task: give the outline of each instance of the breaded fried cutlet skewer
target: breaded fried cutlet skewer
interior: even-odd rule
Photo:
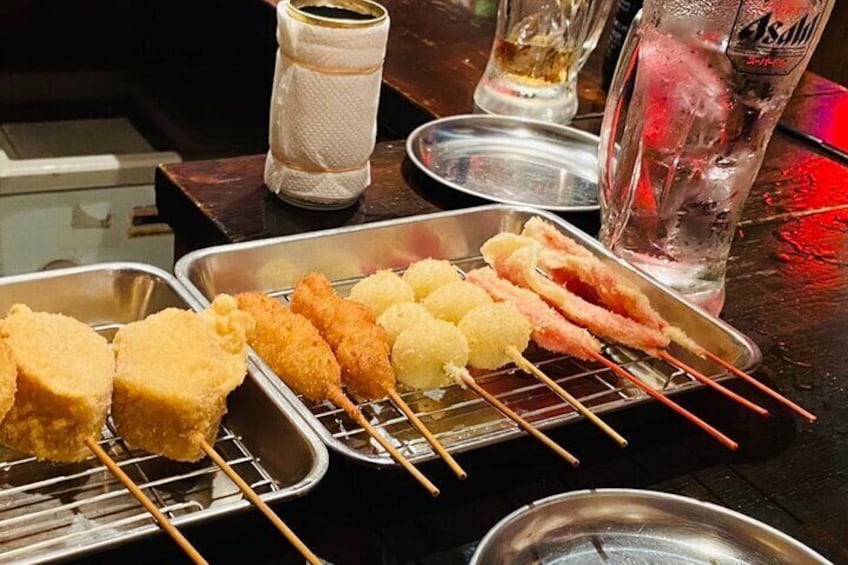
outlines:
[[[12,407],[14,403],[14,399],[17,386],[17,368],[13,358],[11,350],[0,335],[0,423],[3,420],[6,414]]]
[[[332,348],[340,364],[342,382],[356,399],[375,400],[387,397],[400,409],[459,478],[464,479],[467,475],[459,465],[400,396],[396,389],[396,378],[390,359],[391,344],[385,330],[377,324],[374,312],[367,306],[338,296],[325,276],[319,273],[310,273],[296,285],[292,298],[292,311],[303,315],[313,323]],[[406,284],[393,274],[402,285]],[[410,298],[414,295],[410,287]]]
[[[115,359],[107,341],[88,326],[70,317],[54,313],[34,312],[25,305],[14,305],[0,327],[0,377],[7,382],[8,361],[13,360],[13,374],[17,379],[17,393],[0,426],[0,443],[42,459],[57,462],[76,462],[84,460],[90,450],[146,509],[158,524],[196,564],[208,563],[100,446],[98,442],[110,405],[115,369]]]
[[[226,407],[226,397],[243,382],[246,372],[247,332],[253,328],[252,316],[239,310],[233,297],[220,294],[206,311],[199,313],[169,308],[125,326],[118,331],[114,340],[117,364],[113,410],[115,425],[128,444],[177,461],[196,461],[208,454],[243,493],[312,564],[322,563],[214,449],[213,445]]]
[[[315,402],[327,400],[343,410],[387,451],[391,457],[407,471],[433,496],[439,495],[439,489],[416,468],[384,437],[369,422],[342,390],[341,369],[330,347],[313,324],[305,317],[293,312],[278,301],[261,293],[244,293],[237,296],[239,309],[251,314],[257,325],[248,336],[249,344],[282,381],[297,393]]]

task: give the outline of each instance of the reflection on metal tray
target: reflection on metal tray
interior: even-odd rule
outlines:
[[[601,489],[578,491],[549,497],[524,506],[497,523],[479,544],[469,565],[591,564],[604,563],[612,564],[647,563],[658,565],[697,564],[828,564],[826,559],[782,532],[746,516],[716,505],[681,496],[651,491],[622,489]]]
[[[461,272],[482,265],[479,249],[483,242],[500,231],[518,232],[531,216],[542,216],[602,259],[620,265],[621,272],[646,293],[660,313],[706,347],[742,369],[750,369],[761,361],[758,348],[745,336],[718,319],[712,318],[609,254],[599,243],[554,215],[531,208],[495,205],[286,237],[224,246],[197,251],[179,260],[175,270],[179,279],[202,301],[222,292],[262,291],[285,300],[300,277],[313,269],[324,273],[342,296],[362,277],[379,269],[403,269],[411,262],[428,257],[450,259]],[[451,452],[459,452],[510,439],[522,434],[513,424],[479,398],[455,385],[434,392],[403,392],[402,396]],[[535,350],[526,355],[576,397],[599,413],[635,405],[648,399],[642,392],[620,381],[602,366]],[[327,403],[314,403],[296,396],[264,363],[257,361],[271,383],[287,397],[332,449],[360,461],[382,466],[395,464],[346,414]],[[513,409],[542,429],[578,420],[581,416],[535,379],[511,368],[481,374],[477,380]],[[436,458],[426,442],[388,401],[362,403],[364,414],[414,462]],[[613,347],[607,352],[636,375],[671,394],[702,386],[686,375],[652,359]],[[679,350],[674,353],[717,380],[729,376]]]
[[[150,517],[114,477],[94,458],[78,464],[50,464],[0,447],[0,563],[12,560],[39,562],[77,556],[159,531]],[[292,410],[265,378],[255,378],[253,366],[243,385],[228,397],[228,410],[214,447],[267,502],[299,497],[313,488],[327,470],[328,458],[325,447],[301,419],[284,415]],[[151,266],[129,263],[111,263],[0,279],[0,312],[5,313],[12,304],[22,302],[37,310],[63,313],[75,317],[110,339],[119,327],[168,307],[190,308],[198,306],[172,276]],[[193,464],[176,463],[151,454],[128,448],[109,421],[100,444],[177,526],[211,518],[250,506],[236,487],[208,458]]]
[[[598,209],[597,166],[598,137],[571,127],[512,117],[488,115],[466,115],[439,119],[423,125],[411,133],[407,141],[407,154],[415,165],[435,180],[456,190],[492,201],[510,204],[535,206],[556,211],[589,211]]]

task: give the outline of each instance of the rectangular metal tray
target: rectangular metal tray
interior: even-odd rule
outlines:
[[[175,271],[178,278],[203,302],[220,292],[262,291],[285,300],[300,277],[313,270],[324,272],[342,296],[362,277],[380,269],[402,270],[411,262],[428,257],[448,259],[462,272],[483,265],[479,250],[482,243],[500,231],[519,232],[526,220],[535,215],[545,218],[606,262],[618,264],[622,276],[632,280],[651,300],[657,310],[704,346],[746,371],[760,363],[761,355],[754,342],[719,319],[710,316],[615,257],[594,240],[555,215],[528,207],[497,205],[407,218],[353,227],[216,247],[195,252],[178,261]],[[509,421],[470,392],[451,385],[435,394],[412,391],[401,394],[451,452],[460,452],[511,439],[522,433]],[[636,405],[649,399],[643,392],[621,381],[601,366],[532,349],[526,355],[566,389],[600,414]],[[364,463],[385,467],[395,464],[360,428],[329,403],[313,403],[294,394],[260,359],[256,361],[274,387],[285,395],[331,449]],[[543,429],[575,421],[583,417],[534,379],[510,367],[479,376],[478,381],[528,420]],[[378,401],[360,405],[369,419],[413,461],[431,460],[436,456],[424,440],[388,401]],[[658,361],[609,346],[606,353],[644,380],[672,395],[704,385]],[[723,379],[730,376],[676,349],[682,359],[714,378]]]
[[[93,458],[78,464],[54,464],[40,461],[0,447],[0,561],[43,562],[80,555],[154,533],[159,530],[135,499]],[[293,412],[280,393],[252,364],[245,382],[228,397],[228,409],[214,447],[266,501],[271,502],[302,496],[313,488],[326,472],[329,458],[325,447],[305,422]],[[110,263],[0,279],[0,317],[15,303],[25,303],[35,310],[63,313],[75,317],[109,338],[123,325],[168,307],[200,309],[199,305],[173,277],[157,268],[135,263]],[[223,515],[250,506],[233,483],[208,458],[193,464],[176,463],[141,451],[130,450],[108,421],[100,444],[178,526]]]

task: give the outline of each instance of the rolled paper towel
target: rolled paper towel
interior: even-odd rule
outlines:
[[[298,206],[321,208],[341,208],[351,205],[370,183],[370,158],[376,139],[376,120],[383,62],[389,27],[389,18],[383,7],[368,0],[284,0],[277,5],[278,45],[270,114],[269,149],[263,178],[268,188],[282,199]],[[325,15],[334,11],[333,5],[362,16],[355,19],[332,18]],[[320,6],[317,11],[309,10],[307,6]]]

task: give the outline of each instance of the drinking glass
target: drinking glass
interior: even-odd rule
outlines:
[[[489,113],[524,117],[559,123],[569,123],[577,111],[577,75],[596,45],[613,0],[500,0],[494,41],[487,67],[475,90],[474,101],[477,109]]]
[[[603,120],[599,156],[599,183],[602,218],[601,241],[614,252],[716,315],[724,304],[725,271],[730,248],[742,207],[759,170],[769,139],[818,42],[835,0],[645,0],[642,16],[632,25],[612,82]]]

